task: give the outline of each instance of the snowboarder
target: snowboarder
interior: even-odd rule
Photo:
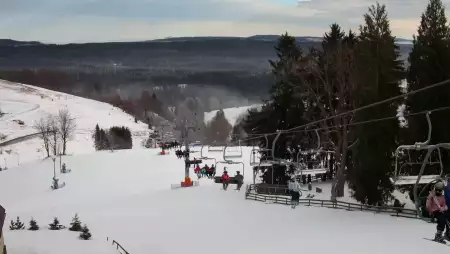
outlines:
[[[227,186],[228,188],[230,178],[227,171],[224,171],[222,177],[221,177],[223,185],[223,189],[226,190],[227,190]]]
[[[441,243],[445,243],[445,238],[441,235],[446,227],[447,229],[446,236],[449,233],[448,226],[449,223],[447,217],[447,212],[448,208],[446,204],[445,196],[443,194],[444,186],[444,182],[437,182],[434,186],[434,190],[431,191],[426,203],[426,207],[432,217],[433,216],[437,221],[437,231],[435,235],[434,241],[440,242]]]
[[[300,185],[295,178],[288,182],[288,188],[291,194],[291,208],[294,209],[299,203],[300,193],[301,189]]]
[[[243,181],[244,179],[243,175],[240,174],[240,171],[237,171],[236,174],[235,179],[237,183],[237,187],[236,190],[240,190],[241,186],[243,185]]]

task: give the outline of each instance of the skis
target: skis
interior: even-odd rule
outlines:
[[[433,240],[435,239],[427,238],[422,238],[425,240],[431,241],[437,243],[439,243],[445,245],[450,246],[450,243],[444,240],[444,242],[440,242]]]

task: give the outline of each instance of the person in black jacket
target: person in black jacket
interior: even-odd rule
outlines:
[[[237,184],[237,190],[241,190],[240,189],[243,184],[243,182],[244,178],[243,175],[240,174],[240,171],[235,172],[237,173],[235,177],[233,178],[236,180]]]

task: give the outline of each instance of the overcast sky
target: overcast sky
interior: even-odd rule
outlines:
[[[295,0],[0,0],[0,38],[10,38],[18,40],[35,40],[55,43],[146,40],[169,37],[192,36],[248,36],[258,34],[280,34],[286,31],[293,35],[302,36],[322,36],[332,22],[336,22],[346,29],[357,28],[362,21],[362,16],[367,10],[368,6],[376,2],[369,0],[312,0],[299,2]],[[428,0],[381,0],[380,4],[386,4],[391,22],[391,28],[395,36],[403,38],[411,38],[417,27]],[[447,6],[450,0],[443,0]]]

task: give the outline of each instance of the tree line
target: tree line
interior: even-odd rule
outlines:
[[[300,146],[303,150],[317,146],[317,139],[314,129],[319,129],[318,133],[323,148],[332,151],[332,159],[335,169],[335,179],[331,194],[333,199],[344,196],[344,187],[347,182],[354,197],[361,202],[371,204],[385,203],[393,198],[392,193],[394,187],[389,178],[394,170],[395,162],[394,154],[397,147],[403,144],[411,144],[425,140],[428,128],[424,115],[406,117],[407,125],[400,125],[398,119],[359,124],[370,120],[396,116],[401,106],[405,114],[447,106],[450,98],[450,86],[443,86],[393,102],[381,104],[364,110],[335,117],[340,114],[369,104],[400,95],[406,91],[416,90],[450,78],[450,30],[441,0],[430,0],[421,17],[421,22],[413,41],[413,47],[406,63],[399,59],[399,49],[392,34],[386,6],[378,3],[369,7],[362,24],[357,32],[352,31],[344,32],[338,24],[332,24],[329,31],[325,34],[320,48],[304,49],[297,44],[294,38],[286,33],[281,36],[275,49],[278,58],[270,63],[275,81],[270,90],[270,98],[260,110],[250,110],[248,116],[234,129],[248,134],[234,133],[243,138],[251,134],[273,133],[279,130],[286,130],[327,118],[335,118],[279,136],[275,149],[276,158],[286,158],[290,156],[286,149]],[[432,114],[433,131],[432,143],[450,142],[450,134],[445,120],[450,116],[449,111],[441,111]],[[265,138],[259,138],[255,142],[261,146],[267,146]],[[277,171],[283,177],[289,169],[280,167]],[[270,148],[276,136],[271,134],[268,138]],[[443,153],[444,163],[449,161],[448,153]],[[421,160],[419,156],[413,159]]]
[[[94,142],[94,146],[97,151],[102,150],[110,150],[127,149],[131,149],[133,145],[131,132],[128,128],[123,126],[119,127],[120,126],[114,126],[106,130],[100,128],[97,123],[92,137]]]

